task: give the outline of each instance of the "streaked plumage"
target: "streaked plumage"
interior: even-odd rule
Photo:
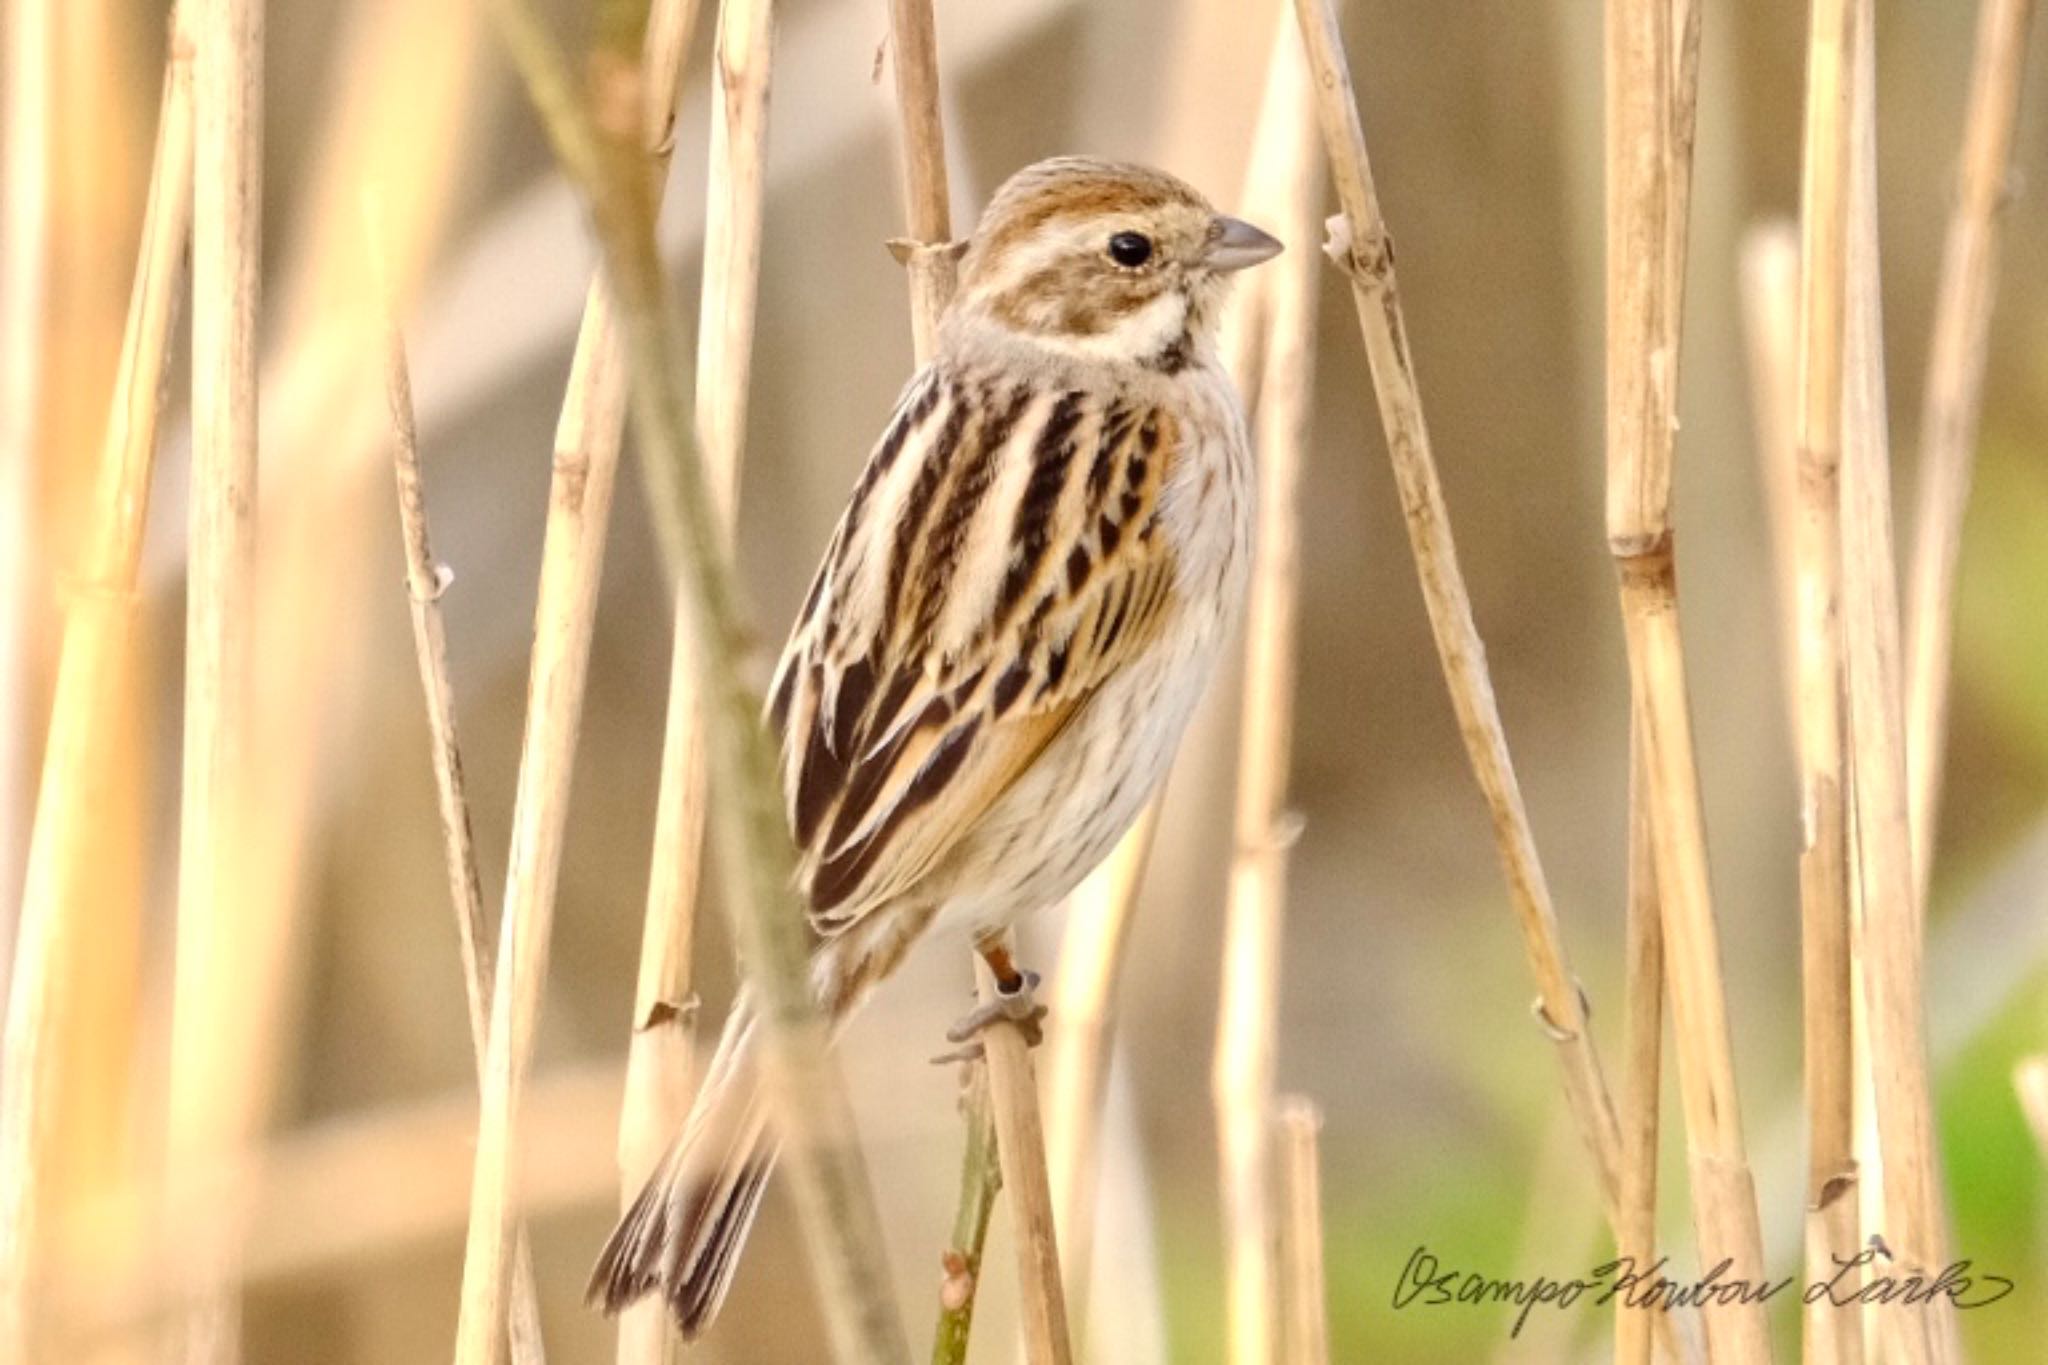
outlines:
[[[1211,344],[1226,272],[1269,257],[1279,244],[1215,211],[1181,181],[1141,168],[1066,157],[1024,169],[996,194],[969,244],[933,362],[910,382],[858,481],[808,594],[771,686],[768,718],[781,734],[788,812],[819,945],[812,968],[821,1003],[843,1020],[936,918],[983,936],[1069,891],[1116,843],[1161,780],[1241,606],[1250,562],[1253,478],[1240,410]],[[610,1311],[660,1288],[687,1336],[702,1330],[721,1302],[775,1153],[753,1069],[751,1014],[738,1004],[686,1130],[605,1249],[592,1289]]]

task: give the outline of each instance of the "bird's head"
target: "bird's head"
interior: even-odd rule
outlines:
[[[1231,273],[1267,260],[1281,250],[1280,242],[1246,222],[1217,213],[1197,191],[1174,177],[1143,167],[1078,157],[1043,161],[1017,172],[998,190],[981,217],[963,257],[954,315],[1079,359],[1132,362],[1171,372],[1187,364],[1214,331],[1226,280]]]

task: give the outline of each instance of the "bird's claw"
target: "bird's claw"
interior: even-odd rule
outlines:
[[[931,1059],[934,1065],[979,1060],[985,1053],[977,1035],[994,1023],[1007,1022],[1016,1025],[1028,1047],[1036,1047],[1043,1039],[1042,1022],[1048,1014],[1047,1007],[1037,1002],[1034,991],[1041,979],[1035,971],[1021,971],[1007,990],[999,982],[992,998],[979,1005],[947,1029],[946,1040],[961,1047]]]

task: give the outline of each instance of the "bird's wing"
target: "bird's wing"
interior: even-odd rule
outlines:
[[[1166,618],[1175,565],[1159,520],[1160,492],[1179,432],[1169,413],[1083,393],[969,378],[936,367],[912,381],[850,499],[780,663],[768,710],[781,738],[789,817],[800,851],[799,876],[820,932],[834,932],[915,886],[1079,712],[1106,678],[1148,644]]]

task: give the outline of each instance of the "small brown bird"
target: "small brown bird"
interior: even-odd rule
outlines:
[[[1213,345],[1227,275],[1276,255],[1281,244],[1251,225],[1220,214],[1181,180],[1141,167],[1069,156],[1026,167],[999,189],[969,241],[932,361],[910,382],[851,495],[780,661],[767,710],[782,739],[784,789],[817,944],[811,971],[822,1009],[843,1022],[934,921],[962,926],[983,945],[1021,914],[1064,896],[1111,850],[1161,781],[1245,598],[1255,483],[1240,404]],[[686,1127],[601,1253],[590,1294],[609,1313],[659,1289],[686,1338],[703,1332],[722,1302],[776,1155],[745,994],[735,1006]],[[1035,1020],[1030,975],[986,948],[1008,1016]],[[953,1033],[959,1041],[990,1017],[980,1010]]]

